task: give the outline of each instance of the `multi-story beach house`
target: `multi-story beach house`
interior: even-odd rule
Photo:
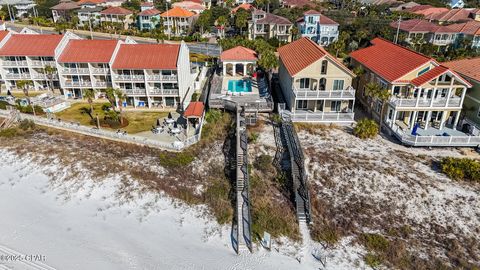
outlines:
[[[38,90],[43,89],[47,89],[51,87],[56,88],[60,87],[57,74],[53,74],[51,79],[45,69],[47,65],[55,69],[56,65],[55,57],[59,51],[59,49],[71,39],[78,37],[68,31],[65,35],[35,34],[11,34],[4,38],[0,43],[0,73],[8,90],[16,87],[16,83],[21,80],[25,80],[31,82],[34,89]]]
[[[278,49],[280,61],[279,69],[278,73],[281,87],[286,104],[286,109],[290,111],[291,117],[293,121],[302,122],[314,122],[348,124],[354,122],[355,91],[351,85],[355,74],[346,67],[339,61],[320,46],[308,38],[302,38]]]
[[[356,68],[363,74],[357,78],[357,91],[356,98],[372,113],[374,118],[378,119],[383,115],[382,121],[385,127],[403,143],[411,145],[429,145],[433,146],[446,145],[469,145],[471,138],[457,129],[461,113],[463,102],[467,89],[472,85],[454,71],[431,58],[404,47],[395,44],[380,38],[376,38],[371,41],[371,46],[350,53],[352,67]],[[376,84],[390,93],[391,97],[382,105],[382,101],[367,94],[366,87],[372,87],[371,83]]]
[[[463,112],[465,116],[467,121],[463,122],[469,122],[476,127],[477,130],[480,130],[480,57],[470,59],[465,59],[453,61],[442,63],[444,65],[454,70],[471,83],[473,87],[468,89],[464,99],[463,108]]]
[[[100,91],[108,87],[112,87],[109,64],[114,54],[115,50],[120,46],[120,42],[116,40],[86,40],[76,39],[68,42],[60,54],[57,59],[57,67],[60,84],[66,98],[83,98],[83,89],[94,89]]]
[[[338,39],[339,32],[338,29],[339,24],[326,16],[322,14],[318,11],[310,10],[305,12],[303,17],[297,20],[297,24],[300,31],[301,37],[307,37],[319,44],[323,46],[327,46]]]
[[[154,7],[153,3],[147,2],[141,4],[141,11],[138,15],[137,19],[138,23],[138,26],[140,30],[148,30],[155,29],[161,22],[160,11]]]
[[[188,30],[192,27],[195,17],[195,13],[184,9],[179,7],[175,7],[166,11],[160,15],[162,17],[165,30],[164,29],[165,34],[168,34],[177,36],[184,35],[188,34]]]
[[[263,38],[266,40],[273,38],[277,39],[283,43],[291,42],[292,38],[291,31],[293,24],[287,19],[283,17],[269,13],[259,9],[254,9],[252,12],[252,19],[248,23],[248,35],[249,39],[253,40],[259,37]]]
[[[100,12],[100,22],[103,23],[111,23],[120,25],[123,29],[128,29],[129,25],[133,23],[133,12],[130,10],[121,7],[117,7],[111,6]]]

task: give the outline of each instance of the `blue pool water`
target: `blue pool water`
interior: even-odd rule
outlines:
[[[228,91],[231,92],[252,92],[252,82],[249,80],[229,80],[228,83]]]

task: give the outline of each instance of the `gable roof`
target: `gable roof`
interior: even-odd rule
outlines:
[[[429,21],[428,21],[421,19],[410,19],[412,20],[402,21],[400,24],[400,29],[404,31],[411,32],[422,32],[443,33],[454,33],[458,32],[457,30],[449,26],[438,25]],[[395,21],[390,23],[390,27],[397,28],[399,23]]]
[[[177,61],[180,49],[180,44],[121,44],[111,68],[120,69],[177,69]]]
[[[320,46],[308,38],[304,37],[291,43],[278,48],[279,55],[282,62],[285,67],[290,75],[293,76],[295,75],[315,62],[324,57],[326,57],[334,62],[341,68],[348,73],[353,77],[356,75],[346,67],[339,61]]]
[[[222,52],[219,58],[223,61],[233,60],[242,61],[254,61],[258,60],[257,54],[255,51],[245,47],[241,46],[238,46]]]
[[[321,13],[320,11],[312,10],[313,9],[309,10],[305,12],[304,11],[304,15],[320,15]]]
[[[108,63],[110,60],[117,45],[117,40],[70,40],[60,56],[57,62],[64,63]]]
[[[239,9],[243,9],[248,11],[255,8],[252,4],[246,3],[244,3],[232,9],[231,13],[236,13]]]
[[[161,17],[191,17],[195,15],[196,14],[192,12],[179,7],[173,7],[173,8],[161,14]]]
[[[10,32],[7,30],[1,30],[0,33],[0,41],[2,41]]]
[[[5,56],[54,56],[56,48],[63,37],[63,35],[49,34],[13,34],[5,44],[0,50],[0,55]]]
[[[480,82],[480,57],[476,57],[478,58],[469,59],[465,59],[453,61],[442,63],[443,65],[448,67],[465,76],[473,79],[479,82]]]
[[[339,24],[325,15],[324,15],[317,11],[311,10],[308,11],[303,14],[306,15],[318,15],[320,16],[319,23],[322,25],[339,25]],[[302,22],[304,21],[304,17],[301,17],[297,19],[296,22]]]
[[[105,0],[81,0],[77,1],[78,6],[79,5],[90,4],[98,4],[105,3]]]
[[[294,7],[298,7],[300,8],[306,6],[313,6],[313,4],[308,0],[284,0],[282,1],[284,6]]]
[[[152,16],[157,15],[161,13],[158,9],[154,8],[150,8],[152,9],[147,9],[140,12],[138,15],[143,16]]]
[[[471,10],[465,9],[461,8],[463,9],[453,9],[449,10],[439,13],[435,13],[425,16],[425,19],[437,21],[442,22],[455,22],[471,20],[470,16],[471,12]]]
[[[266,13],[264,18],[257,20],[256,23],[261,24],[278,24],[287,25],[292,24],[288,19],[280,16],[269,13]]]
[[[409,12],[417,14],[426,16],[432,14],[445,12],[449,10],[450,9],[444,8],[440,8],[434,7],[430,5],[421,5],[406,9],[404,10],[407,12]]]
[[[134,13],[130,10],[121,7],[117,7],[111,6],[106,9],[100,12],[100,14],[107,15],[129,15]]]
[[[204,109],[204,105],[203,102],[190,102],[186,109],[184,113],[184,117],[195,118],[200,118],[203,114]]]
[[[443,66],[437,66],[412,80],[411,79],[411,83],[416,86],[420,86],[449,71],[447,67]]]
[[[71,10],[80,8],[79,4],[75,2],[71,1],[61,1],[59,4],[55,5],[50,8],[52,10]]]
[[[409,49],[395,44],[381,38],[376,38],[371,41],[371,46],[353,52],[349,55],[351,57],[369,69],[389,82],[393,82],[419,67],[432,61],[436,63],[433,59]]]
[[[449,28],[454,29],[459,33],[463,33],[467,35],[480,35],[480,21],[467,21],[469,22],[462,23],[452,24],[448,26]]]

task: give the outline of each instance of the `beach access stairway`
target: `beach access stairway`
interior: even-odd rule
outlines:
[[[16,122],[18,121],[19,115],[18,111],[16,110],[11,110],[9,115],[0,123],[0,129],[4,129],[9,128]]]

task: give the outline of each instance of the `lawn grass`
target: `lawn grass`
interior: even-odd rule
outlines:
[[[127,133],[131,134],[149,130],[151,129],[152,125],[156,125],[155,124],[156,119],[166,117],[168,114],[168,112],[156,112],[134,111],[125,111],[124,115],[127,119],[129,121],[129,125],[122,129],[128,132]],[[73,103],[70,108],[56,114],[56,116],[65,121],[79,122],[82,125],[91,126],[91,119],[89,115],[85,113],[82,113],[82,108],[90,108],[89,104],[85,102],[80,102],[78,103]],[[93,103],[94,112],[93,114],[94,118],[97,113],[101,119],[106,115],[102,109],[102,105],[105,103]]]
[[[24,98],[26,97],[23,91],[11,91],[11,94],[16,98]],[[47,93],[49,91],[29,91],[29,97],[33,97],[37,96],[41,94]]]

